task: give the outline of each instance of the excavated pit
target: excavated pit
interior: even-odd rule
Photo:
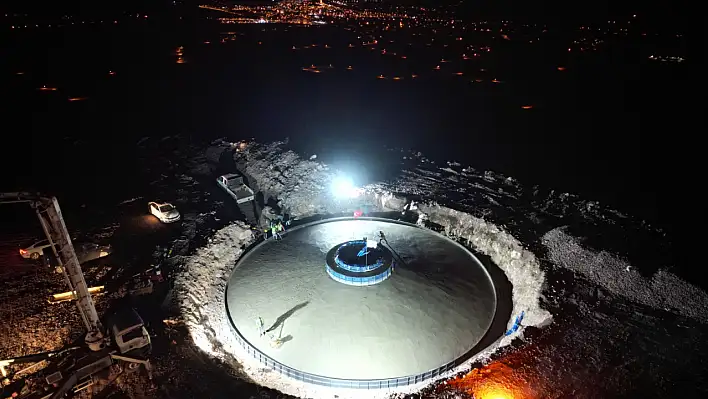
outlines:
[[[269,240],[256,246],[239,260],[229,280],[226,295],[226,308],[236,335],[250,354],[280,372],[321,385],[361,387],[360,381],[385,381],[397,385],[417,383],[446,371],[487,347],[482,344],[500,337],[495,317],[509,318],[510,289],[498,290],[484,265],[469,251],[457,243],[441,235],[414,225],[382,219],[359,219],[341,218],[304,225],[287,232],[281,241]],[[332,280],[326,270],[326,257],[332,247],[345,241],[377,237],[382,230],[396,261],[395,272],[387,279],[373,286],[351,286]],[[506,304],[502,315],[496,314],[499,304]],[[264,323],[265,336],[259,329],[259,317]],[[272,345],[279,338],[279,345]]]

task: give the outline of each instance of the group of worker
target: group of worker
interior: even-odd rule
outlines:
[[[285,230],[285,226],[289,225],[291,221],[289,220],[284,222],[282,217],[270,221],[269,227],[265,229],[263,233],[264,239],[268,239],[268,233],[271,232],[270,236],[276,240],[282,240],[282,235],[281,233]]]

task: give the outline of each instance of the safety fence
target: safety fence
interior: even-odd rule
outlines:
[[[341,268],[349,271],[358,273],[362,273],[374,270],[384,265],[384,259],[377,259],[375,264],[361,266],[359,265],[351,265],[346,263],[340,259],[338,254],[336,254],[334,259],[337,266]]]
[[[327,264],[326,269],[327,273],[335,280],[342,283],[350,285],[359,286],[365,286],[377,284],[385,280],[391,276],[393,267],[387,267],[380,273],[376,275],[362,277],[356,276],[348,276],[340,273],[334,270]]]
[[[356,240],[347,242],[339,246],[335,253],[334,260],[338,267],[350,271],[360,273],[371,271],[383,266],[385,262],[383,258],[375,259],[375,263],[368,265],[351,264],[347,263],[340,258],[340,252],[344,249],[350,247],[355,250],[361,250],[361,245],[366,246],[367,242],[362,240]],[[355,247],[359,246],[359,248]]]
[[[301,371],[285,365],[275,360],[254,347],[242,337],[239,331],[231,324],[234,331],[236,340],[245,351],[262,365],[287,377],[304,382],[326,387],[337,388],[362,389],[382,389],[400,387],[420,383],[441,375],[453,369],[462,363],[467,357],[458,358],[454,361],[429,371],[419,374],[401,377],[381,379],[347,379],[326,377]]]

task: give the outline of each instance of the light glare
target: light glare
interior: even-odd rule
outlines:
[[[332,188],[332,192],[336,197],[341,198],[355,198],[359,195],[359,191],[354,185],[351,179],[344,177],[338,177],[333,181]]]

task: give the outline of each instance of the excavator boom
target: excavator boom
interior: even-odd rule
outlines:
[[[103,329],[73,246],[56,197],[47,197],[37,193],[19,192],[0,193],[0,204],[7,203],[29,203],[35,210],[40,223],[65,278],[69,291],[76,292],[76,301],[78,309],[87,331],[86,342],[92,350],[101,350],[105,345],[102,331]]]

